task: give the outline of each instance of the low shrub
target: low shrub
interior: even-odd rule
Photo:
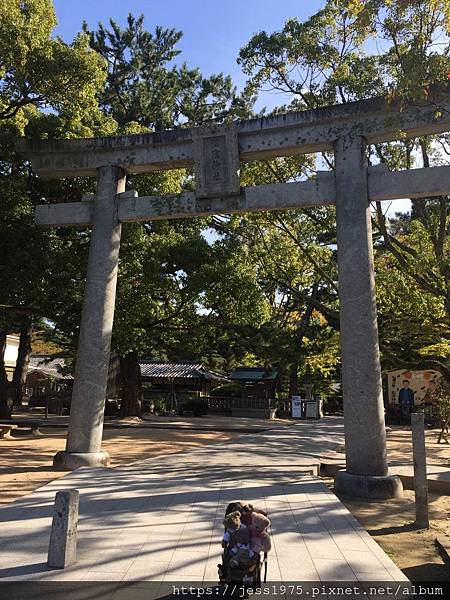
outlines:
[[[240,398],[242,394],[242,385],[238,383],[230,383],[228,384],[224,384],[216,387],[210,391],[210,397],[223,397]]]
[[[180,407],[180,412],[182,413],[185,411],[190,411],[197,417],[207,414],[208,410],[208,406],[206,401],[198,398],[194,399],[191,399],[183,403]]]

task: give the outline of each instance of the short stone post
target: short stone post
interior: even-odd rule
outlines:
[[[47,565],[51,568],[55,568],[62,569],[76,563],[77,536],[78,513],[79,507],[79,491],[74,489],[66,491],[60,491],[56,493],[53,514],[53,518],[49,545]]]
[[[415,497],[416,525],[423,528],[429,528],[428,495],[428,485],[427,480],[426,457],[425,435],[424,418],[424,413],[411,413],[411,419],[412,431],[413,451],[414,481]]]
[[[358,135],[349,135],[336,140],[335,147],[336,215],[337,223],[337,252],[339,275],[340,331],[346,460],[346,470],[338,472],[335,479],[335,490],[345,495],[373,498],[389,498],[402,494],[402,487],[400,479],[388,473],[380,359],[379,351],[370,205],[368,192],[366,147],[364,138]]]
[[[125,185],[125,174],[119,167],[107,166],[98,168],[98,182],[94,205],[93,223],[79,338],[66,450],[57,453],[54,458],[54,466],[69,470],[75,469],[81,466],[106,466],[109,461],[109,455],[101,449],[105,403],[114,312],[121,231],[121,223],[117,220],[116,195],[124,191]]]

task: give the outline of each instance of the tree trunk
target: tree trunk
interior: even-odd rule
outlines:
[[[130,353],[126,356],[120,358],[120,364],[122,384],[122,397],[120,411],[120,416],[136,416],[140,417],[142,413],[142,388],[140,367],[137,357],[134,353]]]
[[[20,332],[20,339],[17,359],[12,382],[11,391],[14,406],[21,406],[26,379],[31,349],[31,342],[32,324],[30,320],[22,325]]]
[[[299,384],[298,377],[298,364],[296,363],[292,365],[291,364],[289,375],[289,398],[290,398],[294,395],[298,395]]]
[[[10,385],[7,377],[4,358],[6,347],[6,340],[7,336],[6,331],[1,330],[0,333],[0,419],[10,419],[12,414],[12,401],[9,392]]]

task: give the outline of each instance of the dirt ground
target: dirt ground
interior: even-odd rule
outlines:
[[[54,454],[65,448],[66,429],[40,428],[44,435],[40,438],[25,436],[21,437],[17,432],[14,440],[0,440],[0,507],[5,505],[65,474],[65,472],[53,470],[51,465]],[[184,430],[145,428],[132,428],[123,429],[105,429],[101,448],[110,453],[112,467],[128,464],[139,459],[170,453],[215,442],[228,440],[237,433],[223,432],[202,432],[191,430]]]
[[[411,581],[450,581],[450,564],[447,559],[442,556],[435,541],[437,537],[450,535],[450,496],[438,496],[430,493],[429,500],[430,530],[415,529],[414,524],[415,515],[414,502],[414,492],[405,489],[403,498],[379,502],[357,502],[353,500],[341,499],[347,507]]]
[[[450,581],[450,561],[436,543],[436,538],[450,536],[450,496],[445,495],[429,494],[429,506],[430,526],[428,530],[416,529],[414,525],[415,516],[414,491],[404,490],[403,498],[386,501],[366,502],[340,498],[346,506],[411,581]],[[387,439],[389,462],[400,462],[406,464],[412,464],[412,451],[411,430],[406,427],[393,427],[387,433]],[[427,464],[436,466],[443,465],[450,466],[450,445],[437,443],[438,430],[426,430]],[[326,483],[332,487],[333,481],[327,478]]]
[[[397,426],[390,428],[387,433],[388,454],[390,463],[394,460],[406,464],[411,464],[412,460],[412,445],[411,432],[410,428]],[[443,465],[450,466],[450,445],[445,443],[437,444],[439,429],[430,429],[425,431],[427,454],[427,465]]]

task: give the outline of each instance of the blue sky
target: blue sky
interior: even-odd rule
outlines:
[[[190,0],[96,0],[85,2],[78,0],[53,0],[59,22],[56,33],[69,42],[81,29],[82,20],[86,20],[90,27],[95,28],[99,21],[107,23],[110,16],[120,24],[125,24],[126,15],[130,12],[136,16],[144,13],[146,28],[152,32],[157,25],[180,30],[185,34],[177,47],[183,51],[178,60],[187,62],[190,67],[198,66],[205,75],[220,72],[231,75],[239,89],[245,84],[245,78],[236,62],[240,48],[246,44],[254,33],[264,30],[271,32],[282,27],[287,18],[296,16],[302,21],[325,5],[325,0]],[[266,93],[261,96],[257,106],[258,110],[264,106],[271,108],[287,101],[286,96]]]
[[[151,32],[158,25],[179,30],[184,34],[178,46],[182,53],[178,58],[179,62],[186,61],[190,67],[199,67],[205,75],[220,72],[232,75],[235,84],[241,89],[245,83],[245,77],[236,61],[239,51],[250,39],[253,34],[265,30],[269,33],[281,29],[288,18],[296,17],[300,20],[305,20],[325,5],[325,0],[185,0],[95,0],[84,2],[77,0],[53,0],[58,20],[58,26],[55,32],[68,42],[81,30],[81,25],[84,19],[91,28],[95,28],[100,20],[106,24],[111,17],[123,26],[129,12],[136,16],[144,14],[146,28]],[[289,101],[286,95],[267,92],[261,94],[256,106],[258,110],[265,106],[269,109]],[[392,203],[389,214],[397,210],[409,210],[410,202],[406,200]]]

